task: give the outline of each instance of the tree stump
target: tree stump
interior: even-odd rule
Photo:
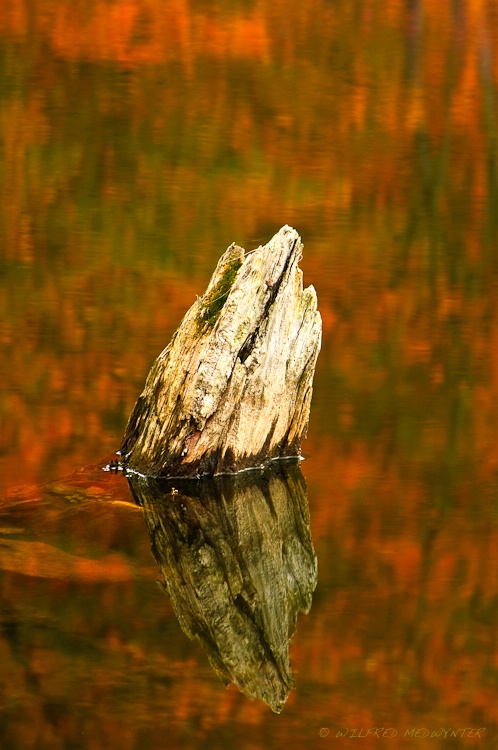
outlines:
[[[222,256],[205,292],[189,309],[169,344],[154,363],[128,422],[120,453],[127,468],[151,477],[210,475],[253,467],[273,458],[299,455],[308,425],[314,372],[321,341],[321,323],[314,287],[303,289],[302,273],[298,266],[303,246],[298,232],[286,225],[266,244],[249,253],[233,243]]]

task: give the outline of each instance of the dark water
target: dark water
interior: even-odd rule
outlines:
[[[497,139],[498,13],[495,1],[441,3],[408,1],[230,3],[66,2],[9,0],[0,7],[0,423],[0,746],[9,750],[75,748],[304,748],[390,745],[394,747],[495,747],[498,741],[498,149]],[[171,558],[151,548],[156,527],[123,478],[99,470],[116,448],[151,364],[207,281],[221,253],[234,240],[249,250],[266,241],[285,223],[295,226],[304,240],[303,279],[317,288],[324,333],[302,470],[307,489],[278,491],[282,550],[303,565],[270,595],[265,583],[289,568],[267,568],[265,552],[237,563],[246,586],[257,592],[260,646],[298,628],[289,645],[294,686],[280,715],[218,679],[224,674],[214,650],[235,654],[234,640],[188,639],[188,623],[156,584]],[[260,477],[247,504],[236,491],[226,515],[233,527],[249,506],[262,519]],[[210,496],[182,493],[206,525],[213,499],[226,497],[218,487]],[[276,659],[285,687],[290,681],[285,648]],[[312,548],[318,559],[318,577],[309,614],[304,615],[314,585]],[[230,533],[213,547],[228,555]],[[167,505],[172,529],[182,519]],[[283,519],[300,518],[291,535]]]

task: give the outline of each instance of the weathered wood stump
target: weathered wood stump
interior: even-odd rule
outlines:
[[[135,500],[142,507],[151,538],[151,548],[162,575],[161,586],[169,596],[181,626],[188,637],[199,640],[215,671],[225,684],[232,682],[248,697],[262,699],[277,713],[281,711],[294,683],[289,657],[289,642],[295,630],[298,613],[309,611],[317,579],[317,563],[311,537],[306,487],[297,460],[276,461],[265,469],[199,480],[187,479],[163,480],[129,474],[128,479]]]
[[[128,422],[120,453],[129,468],[149,476],[187,476],[231,472],[258,465],[269,459],[299,454],[308,427],[313,377],[321,340],[321,323],[314,287],[303,288],[301,271],[298,266],[303,246],[298,232],[285,225],[266,245],[247,253],[233,243],[220,259],[206,291],[189,309],[170,343],[154,363]]]

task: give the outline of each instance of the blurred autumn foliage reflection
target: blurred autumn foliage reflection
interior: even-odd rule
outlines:
[[[313,726],[376,725],[394,717],[400,727],[415,720],[492,727],[497,723],[498,656],[491,635],[498,625],[498,440],[498,122],[498,7],[494,0],[405,0],[273,2],[105,1],[8,0],[0,4],[0,235],[1,285],[0,487],[3,492],[25,482],[35,485],[56,478],[115,449],[150,365],[205,282],[222,252],[233,239],[251,250],[285,223],[294,224],[305,240],[304,281],[316,285],[325,328],[304,467],[321,579],[311,615],[300,622],[293,660],[301,687],[289,703],[313,717]],[[220,694],[194,667],[175,684],[180,700],[165,699],[164,674],[159,691],[178,719],[178,745],[195,747],[235,715],[257,744],[264,724],[262,706],[239,703],[232,692]],[[106,635],[101,658],[147,660],[145,645],[130,655],[129,635]],[[54,643],[41,649],[39,672],[57,674],[47,662],[64,663],[64,674],[81,669]],[[119,712],[113,691],[96,672],[91,678],[114,718]],[[150,673],[134,675],[131,693],[146,694]],[[32,677],[13,667],[21,702]],[[292,744],[282,723],[271,735],[275,747]],[[86,628],[84,615],[75,608],[63,627]],[[57,602],[61,581],[46,581],[46,600]],[[97,587],[92,594],[105,610],[113,589]],[[72,691],[54,678],[50,688],[61,702]],[[129,617],[138,610],[135,585],[129,582]],[[126,726],[131,746],[137,726],[115,720],[114,732]],[[58,731],[70,735],[75,728],[66,718]],[[179,724],[192,721],[187,739]],[[1,653],[15,653],[4,639]],[[185,645],[192,664],[199,656]]]

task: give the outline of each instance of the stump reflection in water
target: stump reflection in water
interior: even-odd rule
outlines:
[[[248,697],[263,699],[276,713],[281,711],[294,684],[289,658],[289,642],[295,630],[298,612],[309,612],[317,577],[317,563],[312,543],[305,481],[296,460],[277,461],[265,469],[196,480],[154,480],[128,474],[131,489],[137,503],[142,506],[152,542],[152,550],[182,629],[191,638],[197,637],[205,650],[215,671],[227,685],[231,681]]]

